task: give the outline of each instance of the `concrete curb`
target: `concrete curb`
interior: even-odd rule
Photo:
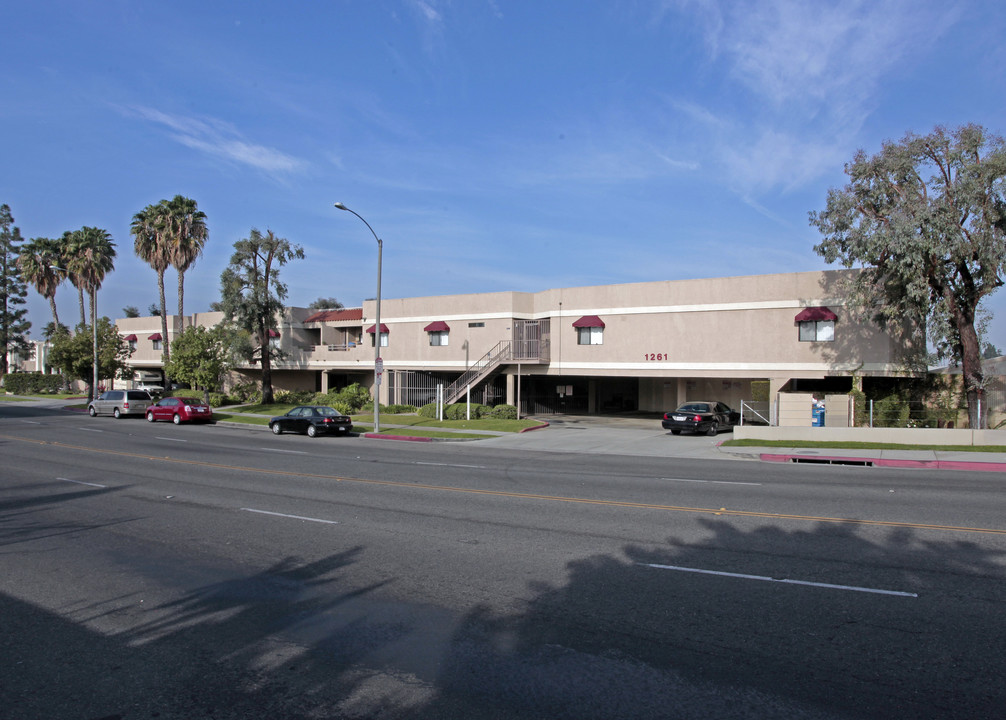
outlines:
[[[898,458],[894,459],[833,455],[810,455],[792,454],[758,453],[758,459],[765,462],[785,463],[822,464],[913,469],[946,470],[989,472],[1006,472],[1006,463],[998,462],[950,460],[922,460]]]

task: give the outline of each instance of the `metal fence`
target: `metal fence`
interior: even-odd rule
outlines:
[[[397,404],[412,405],[418,408],[429,403],[436,402],[438,385],[446,388],[455,379],[451,375],[423,371],[393,370],[388,373],[389,393],[389,404]],[[504,403],[506,399],[506,382],[504,376],[496,376],[474,387],[471,392],[471,402],[492,406]],[[459,402],[464,402],[467,396],[463,396]]]

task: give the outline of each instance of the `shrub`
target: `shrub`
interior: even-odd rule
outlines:
[[[334,402],[341,402],[354,409],[354,411],[365,409],[365,406],[369,404],[372,410],[373,406],[369,390],[358,383],[354,383],[344,388],[343,388],[336,393]]]
[[[874,402],[874,427],[906,427],[909,416],[909,406],[899,395],[890,395]]]
[[[220,407],[232,404],[231,399],[226,394],[218,392],[211,392],[209,395],[210,405],[213,407]]]
[[[257,403],[261,402],[261,393],[258,384],[254,382],[247,382],[237,384],[231,389],[229,394],[237,400],[241,404]]]
[[[387,405],[384,411],[391,414],[399,414],[412,413],[416,412],[415,406],[406,404]]]
[[[432,402],[419,407],[417,411],[418,415],[425,418],[436,418],[437,414],[437,404]]]
[[[517,408],[513,405],[502,404],[493,407],[489,413],[489,417],[496,419],[518,419]]]
[[[468,405],[465,403],[457,403],[446,406],[443,417],[447,420],[463,420],[468,418]],[[489,408],[484,405],[476,403],[472,403],[470,407],[470,415],[471,419],[478,419],[485,416],[489,412]]]
[[[282,391],[275,394],[274,399],[275,403],[280,403],[298,405],[313,404],[316,394],[312,391]]]
[[[62,375],[45,374],[36,372],[18,372],[6,374],[3,378],[4,390],[13,394],[27,395],[48,394],[57,393],[64,384],[65,380]]]

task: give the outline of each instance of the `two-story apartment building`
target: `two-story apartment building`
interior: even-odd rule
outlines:
[[[433,399],[442,385],[446,403],[464,399],[470,386],[474,402],[521,404],[521,413],[569,412],[662,411],[689,399],[716,399],[735,406],[751,398],[751,382],[768,380],[770,391],[844,392],[851,389],[854,377],[868,379],[906,374],[906,359],[923,338],[883,332],[847,305],[844,285],[852,271],[844,270],[551,289],[539,292],[508,292],[384,299],[381,308],[381,328],[375,327],[376,305],[369,300],[361,307],[319,312],[289,307],[269,334],[285,356],[273,365],[273,385],[279,389],[329,390],[357,382],[372,388],[375,381],[375,343],[379,341],[383,372],[379,386],[381,402],[420,405]],[[119,330],[136,348],[130,362],[138,372],[159,372],[162,336],[160,317],[117,320]],[[201,313],[185,318],[186,324],[213,325],[221,320],[220,313]],[[258,379],[258,367],[251,363],[237,370],[248,379]],[[182,328],[180,318],[169,317],[168,341]]]

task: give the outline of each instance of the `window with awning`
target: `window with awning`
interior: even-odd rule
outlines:
[[[449,333],[450,329],[446,322],[442,321],[435,321],[425,326],[424,331],[429,332],[430,346],[447,346],[449,343]]]
[[[590,315],[588,316],[583,316],[574,322],[573,326],[577,331],[577,345],[599,345],[603,344],[603,332],[606,324],[596,315]]]
[[[388,342],[389,328],[383,323],[380,324],[380,347],[388,347]],[[376,325],[371,325],[365,332],[371,335],[371,345],[374,346],[376,342],[376,332],[377,330]]]
[[[161,333],[155,333],[148,336],[149,341],[150,340],[156,342],[160,341],[163,339]]]
[[[835,322],[838,316],[827,307],[822,306],[804,307],[795,317],[795,322],[799,327],[799,342],[832,342],[835,338]]]

